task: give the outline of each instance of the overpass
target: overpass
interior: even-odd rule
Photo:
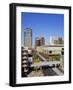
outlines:
[[[38,67],[47,66],[51,66],[55,65],[55,67],[58,63],[59,66],[60,62],[61,61],[46,61],[42,62],[31,64],[30,68],[31,67]]]
[[[60,60],[56,61],[47,61],[42,55],[37,52],[36,54],[39,56],[40,60],[40,62],[39,63],[35,63],[31,64],[30,68],[31,67],[38,67],[47,66],[51,66],[55,65],[55,67],[57,63],[58,65],[61,64]]]

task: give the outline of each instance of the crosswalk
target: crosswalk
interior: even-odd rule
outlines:
[[[59,75],[63,75],[63,71],[62,73],[58,68],[52,68],[53,72],[54,71]]]

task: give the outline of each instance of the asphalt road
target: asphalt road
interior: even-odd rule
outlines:
[[[57,73],[56,72],[51,69],[53,68],[46,67],[42,67],[42,71],[45,77],[46,76],[57,76]]]

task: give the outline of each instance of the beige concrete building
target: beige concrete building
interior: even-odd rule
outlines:
[[[48,54],[51,54],[49,53],[54,54],[61,54],[61,52],[64,48],[64,46],[60,46],[52,45],[54,46],[49,45],[51,46],[44,46],[43,51],[44,52]]]
[[[61,51],[64,50],[64,46],[60,46],[52,45],[53,46],[49,45],[44,45],[46,46],[42,46],[36,47],[36,49],[38,52],[42,52],[47,54],[51,54],[49,53],[54,54],[61,54]]]

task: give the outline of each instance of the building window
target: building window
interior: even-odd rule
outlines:
[[[64,55],[64,51],[61,51],[61,54]]]
[[[61,49],[64,50],[64,48]]]
[[[49,51],[49,53],[52,53],[52,51]]]

